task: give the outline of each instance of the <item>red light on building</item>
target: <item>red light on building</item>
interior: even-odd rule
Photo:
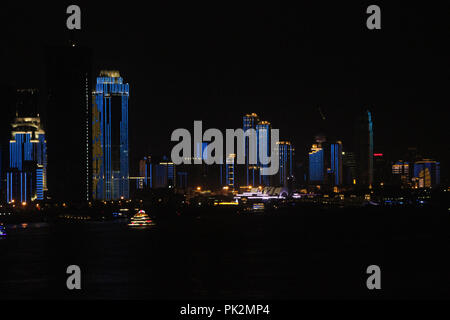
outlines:
[[[374,153],[374,157],[383,157],[383,153]]]

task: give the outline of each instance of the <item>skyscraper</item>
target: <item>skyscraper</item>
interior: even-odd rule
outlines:
[[[410,171],[410,167],[409,163],[402,160],[399,160],[392,165],[392,170],[393,182],[404,187],[408,187],[409,186],[411,182]]]
[[[322,147],[318,144],[313,144],[309,153],[309,182],[315,184],[320,184],[324,183],[324,151]]]
[[[277,143],[277,150],[279,158],[279,168],[277,185],[287,186],[288,178],[293,176],[293,163],[294,149],[292,145],[289,141],[281,141]]]
[[[414,163],[414,177],[415,187],[420,188],[430,188],[438,186],[440,183],[440,163],[436,161],[428,159],[423,159]]]
[[[255,186],[259,181],[258,176],[259,170],[257,164],[250,164],[250,151],[254,152],[256,154],[257,150],[250,150],[250,146],[249,138],[245,136],[244,140],[245,160],[244,182],[247,186],[250,185]],[[259,122],[259,116],[255,113],[250,113],[252,114],[247,114],[243,116],[243,129],[244,133],[249,129],[254,129],[256,132],[256,127]]]
[[[343,160],[344,180],[344,184],[349,185],[354,185],[356,184],[357,176],[357,171],[356,158],[355,153],[350,151],[347,151],[343,153]]]
[[[235,182],[235,162],[236,154],[229,154],[226,159],[225,168],[225,185],[233,189],[234,188],[236,187]]]
[[[96,89],[93,93],[92,122],[92,198],[96,200],[112,200],[125,199],[129,198],[129,159],[128,136],[128,111],[129,85],[124,82],[118,71],[101,71],[100,75],[97,79]]]
[[[140,178],[143,178],[138,180],[139,186],[138,184],[138,189],[143,189],[152,188],[153,186],[153,177],[151,156],[145,156],[139,163],[139,170]]]
[[[7,174],[7,202],[28,202],[36,200],[44,200],[44,192],[47,188],[46,181],[47,160],[46,155],[46,146],[45,133],[41,126],[40,118],[36,117],[31,117],[27,118],[16,118],[12,125],[13,129],[11,133],[10,148],[9,152],[10,158],[9,170]]]
[[[45,56],[46,60],[46,81],[48,102],[44,118],[48,148],[48,186],[50,198],[58,201],[84,202],[90,198],[91,191],[90,145],[91,147],[90,128],[91,105],[89,99],[91,88],[91,50],[73,43],[67,46],[47,47]]]
[[[256,126],[257,142],[257,157],[258,161],[257,161],[259,168],[267,167],[269,164],[262,164],[263,160],[260,155],[262,154],[268,159],[270,155],[274,150],[271,150],[271,126],[270,122],[266,121],[259,121]],[[265,186],[270,186],[270,176],[266,175],[261,175],[260,173],[259,178],[259,184]]]
[[[343,150],[341,141],[338,141],[334,143],[329,144],[331,149],[330,152],[330,170],[333,177],[333,182],[331,183],[335,186],[341,186],[343,182],[343,161],[342,154]]]
[[[155,166],[155,179],[154,188],[174,188],[176,185],[176,168],[174,162],[168,161],[168,157],[163,157],[163,161]]]
[[[374,173],[373,182],[374,186],[377,186],[382,187],[387,184],[391,183],[390,179],[392,170],[390,163],[387,159],[385,155],[382,153],[374,153]]]
[[[355,136],[357,140],[356,142],[357,152],[356,154],[357,158],[358,176],[357,180],[357,184],[362,187],[371,187],[373,183],[373,127],[372,116],[370,111],[365,111],[363,115],[358,119],[356,126],[356,132]]]

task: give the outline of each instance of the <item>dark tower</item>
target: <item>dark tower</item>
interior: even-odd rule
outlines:
[[[2,83],[0,86],[0,94],[2,98],[2,114],[0,117],[0,203],[6,200],[6,172],[9,167],[9,144],[11,127],[11,123],[14,116],[15,94],[12,86]]]
[[[359,117],[356,126],[356,132],[355,136],[356,140],[356,144],[355,145],[357,149],[356,155],[357,159],[356,160],[357,164],[358,172],[357,184],[361,187],[371,187],[373,183],[373,126],[371,112],[367,110],[363,115]]]
[[[49,196],[56,201],[68,201],[79,203],[88,200],[91,194],[91,170],[90,166],[91,160],[90,150],[91,136],[90,124],[91,114],[91,63],[92,53],[89,48],[79,46],[74,42],[66,46],[47,47],[45,56],[46,70],[47,107],[45,121],[48,149],[48,182]]]

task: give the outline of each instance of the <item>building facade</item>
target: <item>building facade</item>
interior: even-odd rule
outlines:
[[[116,200],[129,198],[129,153],[128,130],[128,115],[129,85],[124,82],[118,71],[101,71],[100,75],[97,79],[96,89],[93,93],[92,118],[92,198],[95,200]]]
[[[147,156],[145,157],[139,161],[139,175],[140,179],[138,179],[138,189],[148,189],[153,187],[153,170],[152,165],[151,156]]]
[[[332,185],[337,186],[341,186],[343,183],[343,149],[341,140],[330,144],[330,173],[332,177]]]
[[[277,143],[277,151],[279,158],[279,171],[277,175],[277,180],[276,185],[287,186],[288,182],[288,178],[293,177],[294,153],[294,149],[290,141],[281,141]]]
[[[309,153],[309,184],[323,184],[325,179],[324,171],[325,173],[324,164],[324,151],[320,144],[313,144]]]
[[[174,163],[170,161],[165,157],[163,159],[159,164],[155,165],[155,177],[154,188],[176,188],[176,168]]]
[[[67,45],[47,47],[45,52],[46,66],[46,97],[48,97],[47,106],[43,116],[48,148],[48,192],[51,199],[57,202],[83,203],[89,200],[91,196],[91,181],[91,101],[90,97],[91,91],[92,49],[73,43]]]
[[[248,137],[244,137],[245,162],[244,177],[243,181],[248,187],[249,185],[256,186],[259,182],[259,168],[257,164],[250,164],[250,153],[251,151],[256,154],[257,150],[250,150],[251,145]],[[259,120],[259,116],[255,113],[250,113],[252,114],[247,114],[243,116],[243,128],[244,134],[247,130],[252,129],[256,131]],[[255,145],[254,148],[258,146]]]
[[[440,163],[433,160],[426,159],[419,161],[414,162],[414,177],[413,175],[414,186],[417,188],[432,188],[438,186],[440,183]]]
[[[9,169],[7,173],[7,203],[18,202],[25,203],[37,200],[44,200],[44,193],[47,189],[47,149],[45,133],[42,128],[40,118],[36,117],[31,117],[27,118],[16,118],[12,125],[12,128],[9,152],[10,157]]]
[[[357,158],[358,175],[357,180],[357,185],[363,188],[371,187],[373,183],[373,128],[372,115],[370,111],[365,111],[362,116],[358,119],[357,123],[356,132],[355,136],[357,140],[356,143],[357,150],[356,154]]]
[[[259,169],[259,172],[261,172],[261,168],[267,167],[268,165],[263,163],[264,159],[260,156],[263,155],[268,159],[270,155],[274,150],[271,150],[271,126],[270,122],[266,121],[259,121],[256,127],[257,141],[257,161]],[[271,186],[271,176],[259,174],[259,186]]]

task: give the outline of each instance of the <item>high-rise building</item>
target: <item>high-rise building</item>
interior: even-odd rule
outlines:
[[[91,193],[91,162],[90,158],[91,138],[91,104],[90,100],[91,84],[91,58],[92,54],[90,49],[72,43],[67,46],[47,47],[45,56],[46,60],[46,80],[48,103],[45,111],[44,122],[48,146],[48,182],[49,196],[55,201],[68,201],[80,203],[90,199]]]
[[[281,141],[277,143],[277,151],[279,158],[279,171],[277,175],[278,179],[277,183],[278,185],[287,186],[289,177],[293,177],[293,165],[294,149],[290,141]]]
[[[350,151],[346,151],[344,152],[343,153],[343,160],[344,184],[349,185],[356,185],[357,181],[357,170],[356,157],[354,152]]]
[[[440,163],[436,161],[428,159],[426,159],[419,161],[414,162],[414,178],[415,187],[420,188],[430,188],[438,186],[440,183]]]
[[[324,151],[322,147],[318,144],[313,144],[309,153],[309,182],[312,184],[320,184],[324,183],[325,179],[324,171]]]
[[[404,186],[402,187],[407,187],[409,186],[411,182],[410,169],[410,165],[407,161],[399,160],[392,165],[392,170],[393,180],[394,184]]]
[[[128,133],[128,113],[129,85],[124,82],[118,71],[101,71],[97,81],[96,89],[93,93],[92,120],[92,162],[93,190],[92,197],[96,200],[108,200],[129,199],[129,156]]]
[[[164,157],[162,162],[161,162],[155,166],[155,179],[154,188],[174,188],[176,185],[176,172],[175,163],[168,161],[166,157]]]
[[[259,121],[256,126],[257,142],[257,157],[258,161],[257,161],[259,168],[268,167],[268,164],[263,164],[263,159],[261,158],[261,154],[264,154],[265,157],[269,158],[271,152],[275,151],[271,149],[271,126],[270,122],[266,121]],[[259,185],[264,186],[270,186],[270,176],[266,175],[261,175],[260,173],[259,178]]]
[[[244,137],[245,162],[244,179],[243,184],[244,182],[247,186],[251,185],[253,186],[258,184],[259,180],[258,176],[259,172],[259,168],[257,164],[250,164],[250,153],[251,151],[257,154],[257,150],[250,150],[251,145],[248,137]],[[247,130],[252,129],[256,131],[256,127],[259,122],[259,116],[255,113],[250,113],[252,114],[247,114],[243,116],[243,131],[247,133]],[[253,148],[257,148],[256,144]]]
[[[36,117],[31,117],[27,118],[16,118],[12,125],[12,128],[9,153],[10,157],[9,170],[7,174],[7,202],[28,202],[36,200],[44,200],[44,193],[47,189],[46,180],[47,161],[46,154],[46,142],[45,133],[41,125],[40,118]]]
[[[139,171],[140,179],[138,179],[138,189],[148,189],[153,187],[153,174],[151,156],[147,156],[140,160],[139,165]]]
[[[358,151],[356,152],[358,172],[357,184],[362,187],[371,187],[373,183],[373,127],[372,116],[370,111],[365,111],[363,115],[358,119],[356,127],[356,146]]]
[[[342,142],[340,141],[335,142],[337,143],[331,143],[330,146],[330,174],[331,172],[333,178],[332,185],[337,186],[341,186],[343,183],[343,154],[342,156],[343,151]]]
[[[188,185],[188,172],[184,171],[182,172],[177,172],[178,181],[177,182],[177,188],[186,189],[187,189]]]
[[[375,186],[379,186],[381,187],[390,182],[391,175],[392,169],[390,163],[386,158],[386,156],[382,153],[374,153],[373,158],[374,156],[374,171],[373,182]]]
[[[226,163],[226,183],[229,187],[233,188],[236,186],[235,183],[235,162],[236,154],[230,154],[227,156]]]

